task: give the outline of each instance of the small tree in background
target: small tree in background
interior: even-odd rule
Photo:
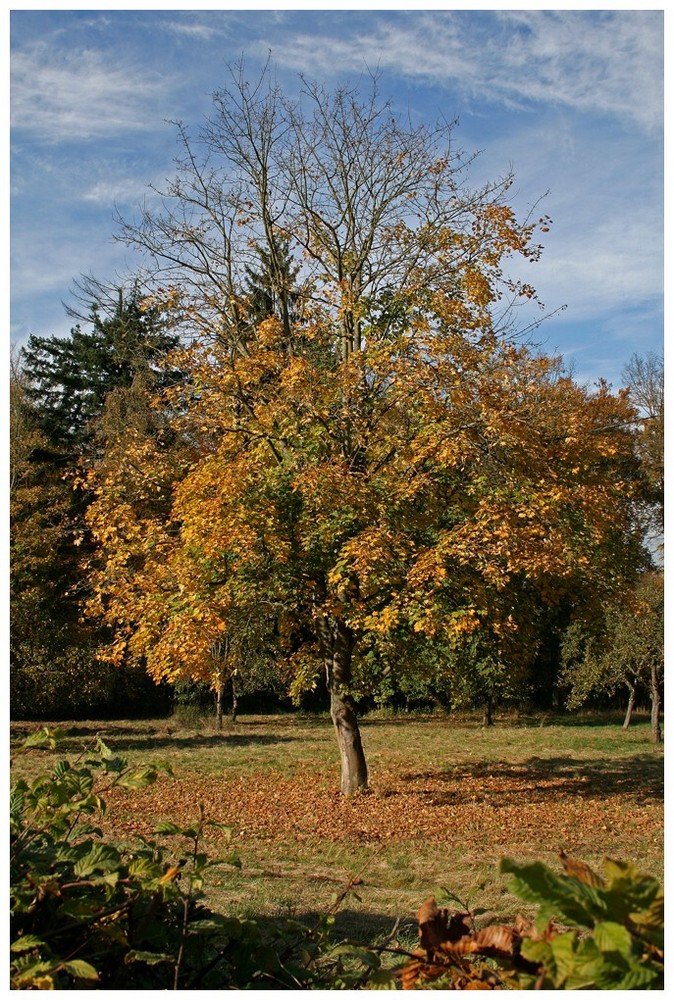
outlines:
[[[658,547],[662,551],[664,526],[664,358],[651,352],[644,356],[634,354],[622,372],[623,380],[629,387],[630,396],[639,413],[637,448],[641,464],[643,491],[640,503],[640,514],[646,530]]]
[[[31,336],[21,352],[21,364],[26,396],[33,409],[37,423],[52,446],[60,452],[76,453],[92,439],[94,421],[102,413],[106,398],[116,388],[129,387],[137,375],[152,372],[155,383],[164,384],[176,375],[160,366],[168,351],[178,345],[178,339],[155,310],[141,308],[141,294],[134,287],[126,298],[120,288],[114,312],[104,313],[97,301],[92,304],[87,320],[88,331],[76,325],[67,338]]]
[[[612,694],[623,687],[628,691],[628,705],[623,728],[628,728],[638,689],[647,689],[651,703],[651,737],[654,743],[661,740],[660,716],[661,690],[664,674],[664,581],[661,573],[651,572],[643,575],[635,589],[607,606],[604,616],[590,627],[575,623],[568,629],[562,646],[563,680],[572,686],[567,704],[574,709],[598,693]]]

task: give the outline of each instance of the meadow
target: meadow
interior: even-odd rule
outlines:
[[[206,894],[210,907],[229,914],[303,916],[325,912],[346,884],[357,877],[358,885],[342,903],[337,924],[350,934],[386,934],[398,920],[413,933],[415,912],[427,896],[454,897],[491,920],[509,919],[523,905],[508,894],[498,868],[501,857],[544,861],[559,871],[559,850],[598,868],[605,856],[629,862],[661,880],[663,873],[663,747],[650,744],[648,720],[640,716],[625,733],[617,719],[604,716],[502,716],[487,730],[472,716],[367,716],[361,726],[370,772],[370,789],[347,798],[340,794],[338,753],[329,717],[290,715],[243,716],[218,731],[210,719],[60,723],[69,738],[56,752],[34,750],[16,761],[16,776],[42,773],[66,753],[72,758],[99,735],[111,749],[134,762],[167,762],[173,771],[145,790],[108,792],[103,830],[121,843],[133,842],[135,835],[149,836],[159,819],[188,824],[197,818],[202,804],[207,818],[231,827],[229,845],[218,827],[207,827],[204,846],[214,856],[236,851],[241,865],[212,868]],[[16,742],[39,724],[13,724],[12,740]]]

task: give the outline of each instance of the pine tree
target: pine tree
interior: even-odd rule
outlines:
[[[70,338],[31,336],[20,357],[26,399],[32,405],[38,425],[51,448],[61,455],[77,452],[91,440],[94,419],[101,415],[106,397],[116,387],[129,387],[138,374],[152,371],[158,386],[176,378],[176,373],[159,371],[158,364],[168,352],[178,344],[178,337],[167,329],[156,308],[145,309],[137,288],[125,299],[120,288],[117,307],[113,313],[102,313],[98,304],[92,305],[89,316],[90,330],[85,332],[79,324],[72,328]]]

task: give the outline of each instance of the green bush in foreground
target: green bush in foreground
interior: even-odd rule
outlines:
[[[73,762],[61,759],[50,774],[14,784],[11,797],[11,985],[13,989],[215,989],[240,988],[287,989],[478,989],[664,989],[664,892],[656,880],[623,863],[605,860],[603,876],[562,854],[563,876],[540,863],[521,864],[505,859],[500,870],[511,875],[510,891],[539,910],[534,922],[518,917],[513,925],[475,926],[481,911],[450,913],[429,899],[418,913],[420,947],[410,952],[394,941],[376,945],[331,940],[335,912],[359,879],[353,879],[312,927],[293,920],[243,919],[214,913],[201,903],[205,870],[215,865],[239,865],[235,855],[212,859],[200,847],[205,826],[217,826],[227,839],[230,830],[203,818],[184,830],[171,822],[158,823],[154,834],[169,839],[169,846],[141,837],[133,850],[108,843],[95,821],[105,813],[104,793],[113,786],[132,789],[152,783],[165,768],[158,764],[133,769],[98,739]],[[62,734],[44,729],[25,740],[19,752],[54,746]]]

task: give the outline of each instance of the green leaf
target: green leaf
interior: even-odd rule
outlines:
[[[158,834],[177,835],[181,834],[181,828],[176,824],[170,821],[161,821],[153,827],[153,832]]]
[[[397,990],[397,980],[392,970],[382,969],[376,969],[369,973],[366,985],[367,990]]]
[[[381,965],[381,961],[378,955],[374,952],[364,947],[347,944],[336,947],[329,952],[332,957],[344,957],[359,961],[370,970],[378,970]]]
[[[173,962],[175,957],[169,954],[156,952],[152,952],[136,950],[137,951],[129,951],[124,957],[125,964],[129,964],[133,962],[141,962],[150,965],[155,965],[164,962]]]
[[[541,921],[545,921],[548,916],[557,915],[564,918],[569,922],[585,927],[592,927],[597,916],[604,916],[605,907],[594,888],[583,884],[573,878],[556,876],[546,865],[539,862],[520,864],[505,857],[501,862],[500,868],[501,872],[512,873],[514,877],[509,884],[509,890],[523,900],[541,905],[542,910],[539,916]]]
[[[151,766],[146,766],[140,770],[122,775],[118,782],[118,787],[135,790],[145,787],[155,782],[157,777],[157,772],[155,767]]]
[[[96,969],[86,961],[80,960],[71,960],[63,964],[63,969],[75,978],[90,980],[99,980],[99,975]]]
[[[80,878],[84,878],[97,871],[110,872],[118,868],[121,862],[120,856],[117,850],[111,845],[102,843],[95,843],[77,862],[74,867],[75,874]]]
[[[207,820],[204,822],[204,826],[214,827],[221,830],[225,835],[227,839],[230,839],[233,832],[233,827],[230,825],[219,821],[211,820]]]
[[[196,934],[200,934],[223,931],[223,922],[213,918],[209,919],[205,918],[190,921],[187,928],[188,935]]]
[[[24,740],[21,749],[38,748],[45,748],[54,749],[57,743],[65,739],[65,734],[61,729],[51,730],[45,727],[27,736]]]
[[[160,878],[164,874],[162,864],[142,856],[134,858],[129,862],[128,869],[129,875],[141,879],[153,879]]]
[[[550,947],[554,965],[550,971],[552,972],[556,988],[560,988],[569,978],[574,976],[577,958],[577,933],[573,930],[552,939],[550,943]]]
[[[648,989],[664,989],[664,969],[660,970],[643,965],[630,968],[620,983],[620,988],[625,990]]]
[[[664,947],[664,894],[661,890],[646,912],[636,913],[629,913],[628,918],[630,930],[644,940],[654,945],[662,951]]]
[[[24,952],[44,945],[44,942],[38,936],[30,934],[26,934],[13,941],[10,946],[10,950],[17,953]]]
[[[99,736],[96,741],[96,751],[102,760],[108,761],[113,758],[113,752]]]
[[[105,760],[105,769],[106,773],[115,774],[121,774],[128,765],[128,761],[124,758],[120,756],[111,756]]]
[[[594,931],[593,938],[598,948],[603,952],[619,952],[629,956],[632,950],[632,937],[623,925],[609,921],[604,921],[597,924]]]

